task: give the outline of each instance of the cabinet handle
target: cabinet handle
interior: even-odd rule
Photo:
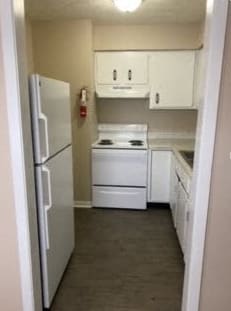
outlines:
[[[132,79],[132,70],[128,70],[128,80],[131,81]]]
[[[159,104],[160,100],[160,94],[158,93],[156,93],[155,98],[155,103],[158,104]]]
[[[113,72],[113,80],[116,81],[117,79],[117,70],[114,69]]]

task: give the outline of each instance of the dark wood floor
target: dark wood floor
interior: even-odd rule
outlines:
[[[78,209],[76,213],[76,248],[53,303],[51,311],[155,311],[180,311],[184,268],[182,256],[172,223],[169,209],[149,209],[145,211],[134,211],[99,209],[84,210]]]

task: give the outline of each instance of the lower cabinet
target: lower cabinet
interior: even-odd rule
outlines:
[[[184,255],[184,259],[186,262],[187,239],[189,215],[190,203],[189,193],[189,189],[186,185],[190,184],[190,178],[180,167],[180,165],[175,158],[174,154],[172,157],[171,175],[170,192],[170,204],[172,212],[173,220],[181,248]]]
[[[153,150],[149,152],[149,174],[148,197],[148,202],[163,203],[170,203],[171,212],[172,212],[173,221],[182,251],[183,253],[186,262],[188,222],[190,203],[189,195],[190,189],[190,177],[185,172],[181,164],[175,156],[173,152],[169,151]]]
[[[169,203],[170,189],[170,175],[171,161],[171,157],[172,151],[165,151],[153,150],[155,151],[150,151],[149,156],[149,167],[150,177],[149,175],[148,200],[149,202],[164,203]]]
[[[174,154],[172,154],[171,159],[171,165],[170,184],[170,207],[172,214],[174,226],[176,227],[176,216],[177,208],[178,190],[178,186],[179,178],[176,172],[176,167],[175,158]]]
[[[177,204],[176,202],[177,207],[176,212],[176,229],[181,248],[184,254],[185,254],[187,239],[188,217],[188,210],[189,200],[188,195],[185,190],[180,180],[178,183]]]

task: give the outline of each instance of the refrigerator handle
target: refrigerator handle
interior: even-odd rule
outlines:
[[[40,114],[39,118],[44,122],[45,138],[45,154],[46,155],[42,156],[42,162],[45,162],[49,157],[49,144],[48,127],[48,123],[47,116],[45,114],[41,113]]]
[[[44,209],[45,209],[44,213],[45,227],[46,247],[47,251],[48,250],[50,249],[49,234],[48,214],[48,212],[52,206],[52,200],[51,185],[51,181],[50,170],[45,166],[44,165],[42,169],[45,174],[46,174],[47,179],[47,183],[48,189],[47,187],[48,193],[48,204],[44,204]]]

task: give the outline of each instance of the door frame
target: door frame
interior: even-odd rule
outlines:
[[[190,231],[190,248],[191,260],[186,266],[182,311],[199,311],[200,288],[202,275],[203,260],[206,230],[207,214],[208,210],[211,174],[216,128],[216,124],[222,64],[228,5],[229,0],[208,0],[207,7],[207,13],[205,46],[207,61],[205,88],[203,103],[199,110],[197,137],[200,137],[197,142],[195,153],[195,173],[193,179],[192,207],[189,225]],[[23,8],[23,0],[0,0],[1,8],[1,27],[3,31],[2,40],[2,46],[4,55],[8,108],[8,117],[10,133],[10,141],[14,184],[13,191],[17,200],[16,209],[17,227],[19,247],[20,265],[21,282],[23,302],[23,310],[28,311],[41,310],[34,300],[34,292],[35,288],[33,283],[29,223],[27,190],[25,174],[25,158],[23,142],[21,111],[21,100],[19,91],[18,70],[19,62],[26,60],[18,58],[16,46],[15,20],[19,18],[24,18],[24,11],[16,12],[14,8]],[[24,90],[21,91],[27,92],[27,86],[23,85]]]
[[[195,152],[195,158],[194,171],[192,185],[192,198],[190,210],[189,228],[188,235],[188,261],[185,268],[184,285],[182,307],[182,311],[199,311],[201,283],[203,270],[203,263],[206,233],[207,219],[209,204],[211,177],[216,132],[216,128],[219,100],[220,86],[222,71],[224,49],[227,21],[228,5],[231,0],[207,0],[206,17],[203,56],[205,64],[205,75],[203,96],[199,105]]]
[[[24,0],[0,0],[0,28],[1,34],[0,39],[3,58],[3,64],[4,70],[3,74],[5,83],[6,100],[9,134],[10,155],[11,166],[13,181],[12,189],[15,208],[16,228],[17,233],[20,276],[20,286],[23,311],[42,311],[41,281],[39,257],[39,244],[37,232],[37,218],[30,215],[36,215],[35,191],[33,173],[32,140],[29,133],[25,134],[25,129],[30,130],[30,121],[28,109],[29,105],[29,98],[27,78],[27,71],[25,45],[24,18]],[[30,183],[27,182],[30,178]]]

